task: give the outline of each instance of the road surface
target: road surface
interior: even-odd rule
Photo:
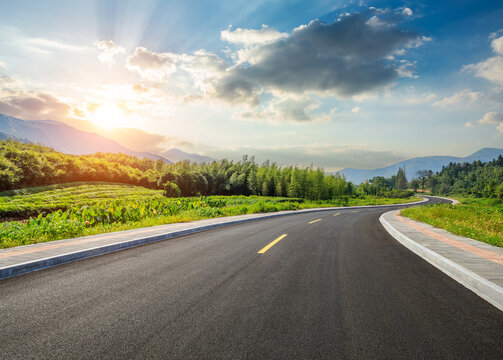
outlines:
[[[402,246],[386,233],[378,221],[379,216],[390,208],[352,209],[280,217],[227,227],[92,258],[0,281],[0,359],[335,359],[503,359],[503,313],[498,310]]]

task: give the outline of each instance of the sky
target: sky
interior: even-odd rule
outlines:
[[[161,153],[173,147],[217,158],[239,159],[245,154],[254,155],[259,162],[269,159],[281,165],[316,165],[332,171],[347,167],[378,168],[415,156],[442,155],[466,156],[484,147],[503,147],[503,1],[460,0],[414,1],[285,1],[281,0],[255,1],[228,0],[208,1],[132,0],[98,1],[3,0],[0,4],[0,113],[31,120],[58,120],[87,131],[96,131],[134,150]]]

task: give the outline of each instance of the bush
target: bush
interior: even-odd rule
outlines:
[[[181,195],[181,191],[178,185],[168,181],[163,185],[164,191],[163,195],[167,197],[180,197]]]

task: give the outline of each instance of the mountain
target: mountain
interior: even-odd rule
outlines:
[[[174,162],[189,160],[190,162],[201,163],[210,163],[214,161],[212,158],[205,156],[193,153],[188,153],[176,148],[171,149],[166,151],[162,153],[163,156],[169,159]]]
[[[348,168],[340,170],[340,173],[345,175],[348,180],[356,184],[360,184],[366,180],[378,176],[391,177],[392,175],[396,175],[399,167],[405,167],[406,175],[409,180],[415,177],[418,170],[431,170],[434,172],[440,171],[442,167],[447,165],[452,162],[457,163],[471,162],[479,160],[483,162],[491,161],[501,155],[503,156],[503,149],[489,148],[484,148],[466,157],[442,156],[436,156],[418,157],[407,160],[382,168],[370,170],[362,169]]]
[[[30,143],[30,141],[26,139],[22,139],[12,135],[4,133],[5,132],[0,132],[0,141],[3,141],[9,139],[14,140],[25,143]]]
[[[161,156],[146,152],[138,152],[127,148],[114,141],[95,133],[80,130],[61,122],[49,120],[24,120],[1,114],[0,116],[0,138],[10,138],[26,142],[39,143],[50,147],[60,152],[79,155],[100,152],[121,153],[136,156],[140,158],[149,158],[155,160],[160,159],[170,164],[169,160]]]

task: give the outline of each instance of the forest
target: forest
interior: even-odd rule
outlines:
[[[123,154],[99,153],[88,155],[75,155],[63,154],[45,146],[18,142],[13,140],[0,141],[0,191],[4,191],[37,186],[88,181],[99,181],[137,185],[152,189],[164,189],[167,196],[246,195],[277,196],[309,199],[310,200],[326,200],[354,194],[354,186],[339,174],[328,174],[321,168],[306,167],[302,168],[296,166],[280,167],[268,161],[258,166],[253,157],[244,156],[241,161],[234,162],[226,159],[208,164],[195,164],[187,161],[167,164],[160,160],[141,159]]]
[[[471,163],[452,163],[443,167],[441,171],[435,174],[430,171],[421,172],[419,181],[423,180],[426,185],[431,189],[432,194],[441,195],[459,195],[470,196],[480,198],[503,198],[503,158],[500,154],[498,158],[488,162],[475,161]]]

